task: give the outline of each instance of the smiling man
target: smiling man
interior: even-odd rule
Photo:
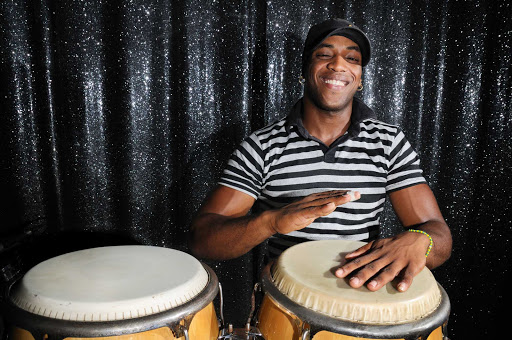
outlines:
[[[346,20],[331,19],[311,27],[306,39],[302,59],[302,80],[304,84],[304,97],[298,100],[287,117],[255,132],[245,139],[233,154],[217,187],[202,206],[192,224],[190,248],[197,257],[220,259],[237,258],[268,239],[269,257],[275,257],[288,247],[307,240],[340,239],[369,241],[367,245],[347,255],[349,262],[337,270],[337,277],[350,277],[349,284],[356,289],[364,284],[371,290],[377,290],[398,276],[397,290],[406,291],[415,276],[426,266],[433,269],[447,260],[451,252],[451,235],[431,191],[422,175],[418,157],[398,127],[377,120],[373,111],[353,95],[362,88],[362,69],[370,61],[371,49],[369,40],[361,30]],[[379,221],[387,196],[406,231],[390,238],[379,239]]]

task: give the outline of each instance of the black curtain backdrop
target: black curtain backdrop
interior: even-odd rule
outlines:
[[[274,0],[206,1],[202,0],[64,1],[36,0],[2,0],[0,6],[0,89],[1,235],[15,235],[34,225],[47,229],[44,235],[68,235],[68,239],[33,238],[29,254],[40,259],[79,247],[88,234],[97,242],[103,234],[116,240],[188,250],[186,241],[190,220],[209,191],[214,187],[229,155],[243,138],[252,131],[284,116],[302,93],[299,77],[302,46],[309,26],[330,17],[347,18],[366,31],[373,45],[373,58],[363,72],[364,88],[360,95],[383,121],[400,125],[419,154],[425,174],[453,234],[454,244],[452,258],[433,273],[449,294],[452,305],[449,327],[451,339],[486,339],[505,327],[497,317],[506,309],[504,298],[509,296],[504,278],[510,273],[511,187],[512,132],[511,117],[512,6],[506,1],[352,1]],[[208,262],[224,285],[226,319],[240,328],[249,312],[251,288],[258,277],[261,259],[258,249],[234,261]],[[401,230],[391,208],[386,205],[381,234],[385,237]]]

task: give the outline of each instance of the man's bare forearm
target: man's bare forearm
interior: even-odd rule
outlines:
[[[271,224],[271,216],[272,212],[268,211],[257,215],[253,215],[238,217],[229,217],[213,213],[204,213],[197,216],[192,225],[192,233],[189,245],[192,252],[196,257],[220,260],[236,258],[246,253],[259,244],[274,234]]]

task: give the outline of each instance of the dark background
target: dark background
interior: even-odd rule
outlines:
[[[21,260],[20,269],[59,253],[93,245],[132,243],[170,247],[187,251],[186,238],[191,218],[208,192],[213,188],[230,154],[240,141],[252,131],[286,115],[303,91],[298,81],[303,40],[310,26],[329,17],[347,18],[366,31],[373,45],[373,58],[363,72],[364,88],[360,95],[383,121],[400,125],[419,154],[425,174],[453,234],[454,246],[451,259],[433,273],[449,294],[452,305],[449,327],[451,339],[476,338],[486,339],[505,326],[497,321],[505,306],[505,277],[510,271],[511,193],[511,117],[512,7],[505,1],[315,1],[311,0],[177,1],[164,0],[102,1],[2,0],[0,6],[0,131],[1,197],[0,234],[4,244],[3,261],[9,261],[15,252]],[[224,287],[226,318],[240,327],[248,314],[251,289],[258,276],[260,253],[255,251],[233,261],[207,262],[216,272]],[[401,229],[388,205],[382,220],[382,236],[391,235]],[[6,244],[31,229],[34,236],[21,239],[17,251],[5,251]]]

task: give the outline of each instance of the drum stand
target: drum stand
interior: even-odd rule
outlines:
[[[249,316],[246,324],[244,328],[238,328],[234,329],[232,324],[230,324],[226,327],[224,322],[223,309],[223,301],[222,288],[219,282],[220,303],[221,329],[217,340],[225,340],[229,339],[234,340],[265,340],[260,331],[256,326],[251,326],[252,321],[256,306],[255,299],[256,301],[256,293],[261,291],[260,286],[258,283],[255,284],[252,295],[251,302],[251,308]]]

